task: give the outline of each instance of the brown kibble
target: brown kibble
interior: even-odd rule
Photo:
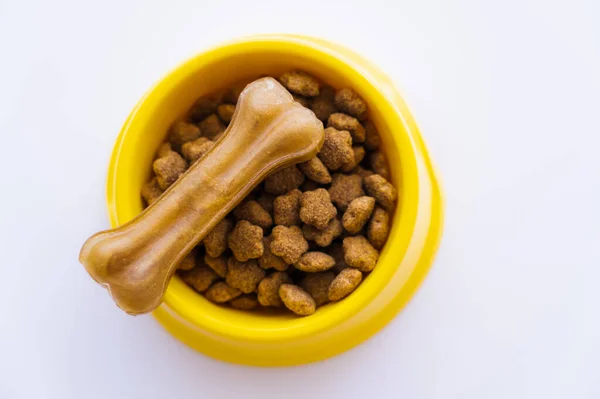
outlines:
[[[205,118],[209,115],[215,112],[219,103],[217,98],[211,97],[200,97],[192,107],[190,111],[190,119],[195,122],[198,122]]]
[[[161,144],[158,149],[156,158],[164,157],[164,156],[168,155],[169,152],[174,150],[173,149],[171,143],[167,142],[165,142]]]
[[[381,208],[376,207],[367,228],[367,236],[369,240],[373,247],[379,250],[383,247],[387,239],[389,232],[389,216],[388,212]]]
[[[295,263],[300,259],[301,255],[308,251],[309,245],[302,233],[302,230],[297,226],[285,227],[287,226],[276,226],[272,232],[272,239],[270,247],[273,254],[282,258],[287,264],[291,264]]]
[[[161,189],[165,190],[179,178],[186,170],[188,166],[186,161],[175,151],[171,151],[166,156],[156,159],[153,164],[153,169],[157,177],[157,182]]]
[[[159,185],[156,176],[153,179],[144,184],[141,191],[141,195],[147,206],[148,206],[157,200],[158,198],[163,192]]]
[[[193,141],[188,142],[182,145],[181,150],[183,155],[190,163],[190,164],[194,162],[204,155],[209,150],[214,146],[214,141],[211,140],[205,137],[201,137]]]
[[[302,228],[304,235],[307,240],[314,241],[318,246],[322,247],[326,247],[331,245],[332,241],[341,235],[342,231],[342,223],[336,218],[332,219],[325,230],[320,230],[313,226],[306,224]]]
[[[295,268],[301,271],[313,273],[326,271],[332,268],[335,264],[335,260],[329,255],[323,252],[313,251],[315,252],[308,252],[302,255],[299,261],[294,264]]]
[[[292,281],[288,274],[280,271],[277,271],[260,281],[258,288],[258,301],[262,306],[281,307],[283,304],[279,296],[279,289],[282,284],[291,284]]]
[[[366,169],[364,168],[359,165],[352,171],[354,174],[358,174],[363,180],[363,182],[365,178],[374,174],[374,172],[368,169]]]
[[[242,293],[238,288],[231,287],[224,282],[220,281],[212,285],[205,293],[205,297],[210,301],[217,303],[224,303],[229,301],[241,295]]]
[[[311,102],[309,98],[294,94],[293,95],[294,100],[303,106],[307,108],[309,108]]]
[[[201,131],[195,124],[188,123],[181,121],[176,121],[172,126],[169,133],[169,141],[174,147],[178,149],[183,144],[187,142],[195,140],[201,136]],[[159,157],[165,156],[165,148],[162,149],[163,154],[158,154]]]
[[[177,268],[179,270],[183,270],[185,271],[193,269],[196,265],[196,258],[197,254],[195,249],[194,249],[180,262]]]
[[[227,248],[227,238],[233,226],[232,222],[228,219],[223,219],[207,234],[203,240],[206,251],[209,256],[216,258],[223,254]]]
[[[340,168],[345,164],[352,161],[354,157],[354,154],[352,148],[352,139],[349,132],[345,131],[339,131],[334,128],[328,127],[325,131],[325,139],[322,147],[318,154],[319,158],[330,171],[334,171]]]
[[[296,314],[302,316],[306,316],[314,313],[316,309],[316,304],[314,299],[308,293],[298,286],[289,284],[282,284],[279,289],[279,294],[282,301],[287,308]]]
[[[316,97],[319,93],[319,82],[313,77],[302,71],[291,71],[283,74],[279,79],[282,85],[288,89],[292,93],[308,97]]]
[[[202,133],[202,135],[212,139],[216,136],[224,131],[226,127],[216,114],[212,114],[204,119],[198,124]]]
[[[332,127],[338,130],[343,131],[348,131],[351,135],[353,143],[364,143],[366,136],[365,129],[356,118],[350,116],[343,113],[334,113],[329,116],[328,121],[327,127]]]
[[[233,104],[237,104],[237,103],[239,96],[245,87],[245,85],[243,84],[239,84],[226,91],[223,97],[223,101],[226,103]]]
[[[230,123],[236,108],[235,105],[229,104],[222,104],[217,107],[217,113],[219,117],[225,124],[229,124]]]
[[[373,270],[377,262],[378,256],[378,252],[369,242],[364,236],[358,235],[360,236],[346,237],[343,241],[343,245],[345,262],[350,266],[355,268],[363,272],[369,272]]]
[[[332,184],[328,191],[332,201],[340,211],[345,211],[352,200],[365,194],[362,187],[362,178],[358,175],[355,174],[349,175],[337,173],[332,176]]]
[[[356,168],[360,163],[362,161],[366,154],[364,147],[360,146],[354,146],[352,147],[354,156],[352,161],[342,166],[341,169],[342,172],[350,172]]]
[[[327,229],[329,223],[337,214],[337,210],[333,205],[328,191],[322,188],[320,188],[314,191],[304,192],[300,200],[300,218],[304,223],[312,225],[321,230]]]
[[[259,197],[258,196],[257,201],[269,214],[273,214],[274,206],[274,201],[275,197],[271,194],[265,193],[261,193]]]
[[[313,191],[319,188],[322,188],[317,183],[311,180],[307,179],[300,187],[301,191]]]
[[[258,299],[257,301],[256,295],[250,294],[244,294],[230,301],[229,303],[234,309],[243,310],[252,310],[259,306]]]
[[[364,226],[370,217],[375,205],[375,198],[367,196],[363,196],[355,199],[351,202],[343,215],[342,222],[344,228],[351,234],[357,234]]]
[[[304,174],[294,165],[283,169],[268,176],[265,180],[265,191],[271,194],[277,195],[281,195],[299,187],[305,180]]]
[[[201,267],[196,267],[188,271],[186,271],[181,274],[184,282],[199,292],[205,292],[218,278],[217,274],[211,269],[202,265]]]
[[[323,163],[317,156],[308,161],[298,164],[299,169],[302,171],[307,178],[317,183],[322,184],[327,184],[331,183],[331,176],[328,170]]]
[[[327,271],[328,272],[313,273],[307,274],[302,280],[300,285],[304,290],[308,292],[315,301],[316,305],[319,306],[329,302],[328,293],[329,287],[335,276],[333,272]]]
[[[256,291],[257,286],[261,280],[265,277],[265,271],[257,265],[256,260],[250,260],[246,262],[241,262],[232,256],[228,261],[228,271],[226,277],[226,282],[229,286],[240,289],[244,293],[250,293]]]
[[[314,98],[310,108],[314,113],[318,119],[325,123],[328,119],[331,114],[336,112],[337,109],[334,103],[335,93],[334,89],[329,86],[324,86],[321,90],[319,95]]]
[[[381,176],[377,174],[375,174],[366,178],[364,184],[366,190],[369,195],[375,198],[378,204],[386,210],[391,211],[394,207],[397,194],[395,189],[391,183]]]
[[[330,285],[328,291],[328,296],[329,300],[334,301],[342,299],[355,290],[360,283],[362,279],[362,274],[359,270],[352,268],[346,268],[339,273],[333,280]]]
[[[295,189],[286,194],[276,197],[273,204],[273,211],[275,224],[278,225],[290,226],[300,224],[299,210],[300,208],[300,199],[302,195],[301,190]]]
[[[391,179],[390,178],[390,173],[388,164],[385,155],[379,151],[375,151],[369,155],[369,163],[373,171],[381,176],[387,180]]]
[[[364,120],[367,115],[367,104],[354,90],[347,88],[338,91],[335,96],[335,104],[338,109],[343,112],[359,119],[360,120]]]
[[[336,263],[332,269],[336,273],[338,273],[349,266],[346,264],[345,259],[342,243],[334,242],[328,249],[329,253],[334,259]]]
[[[263,229],[245,220],[240,220],[228,236],[228,241],[229,247],[238,261],[244,262],[250,259],[258,258],[262,255],[264,250],[263,243]]]
[[[380,145],[380,137],[374,125],[371,121],[366,121],[364,125],[366,137],[364,145],[365,145],[366,149],[372,151],[378,149]]]
[[[208,267],[210,267],[219,277],[224,278],[227,274],[228,269],[227,262],[227,258],[222,255],[217,257],[213,257],[207,254],[204,257],[204,261]]]
[[[269,237],[263,237],[263,243],[264,249],[263,254],[258,260],[259,266],[265,270],[273,268],[279,271],[284,271],[288,269],[289,265],[281,258],[273,254],[270,247],[272,239],[271,235]]]
[[[270,228],[273,224],[273,220],[270,214],[256,201],[250,200],[251,201],[246,201],[234,209],[233,213],[235,217],[241,220],[246,220],[255,225],[259,226],[264,229]]]

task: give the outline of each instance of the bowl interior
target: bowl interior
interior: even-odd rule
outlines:
[[[380,256],[377,267],[350,296],[339,302],[323,306],[313,315],[303,318],[278,312],[250,313],[214,305],[192,290],[177,277],[172,279],[164,301],[185,320],[217,334],[257,339],[278,340],[286,330],[285,336],[309,334],[317,329],[333,328],[340,320],[346,319],[371,301],[391,277],[401,261],[396,255],[403,253],[408,241],[403,234],[409,233],[414,221],[412,216],[403,216],[400,206],[405,207],[412,202],[411,197],[416,195],[416,164],[410,139],[402,123],[390,123],[390,117],[398,113],[385,98],[385,88],[379,87],[368,77],[349,65],[339,53],[333,55],[328,49],[290,41],[282,42],[272,39],[238,42],[216,48],[191,59],[170,73],[149,92],[133,111],[125,125],[113,156],[113,178],[109,178],[109,204],[113,225],[122,224],[133,218],[143,210],[140,194],[141,187],[149,178],[155,152],[165,138],[170,125],[178,118],[185,114],[197,98],[230,87],[239,81],[249,81],[264,75],[278,76],[288,70],[303,69],[336,88],[353,87],[369,104],[370,116],[381,136],[383,149],[390,165],[392,182],[398,191],[398,205],[394,215],[388,241]]]

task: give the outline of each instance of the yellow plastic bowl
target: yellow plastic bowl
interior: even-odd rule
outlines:
[[[216,359],[248,365],[269,366],[295,365],[321,360],[343,352],[367,339],[388,323],[403,307],[415,292],[430,267],[440,239],[442,223],[442,205],[440,192],[433,168],[415,122],[392,82],[367,60],[343,47],[313,38],[285,35],[252,37],[224,44],[192,58],[167,75],[144,96],[129,116],[117,140],[109,166],[107,196],[110,220],[114,228],[137,216],[143,209],[139,191],[149,176],[154,154],[172,123],[188,109],[198,97],[229,86],[239,81],[266,74],[275,76],[292,69],[305,70],[335,87],[352,87],[367,101],[372,119],[379,131],[390,164],[393,184],[398,188],[399,197],[388,241],[381,253],[377,267],[350,296],[337,303],[325,305],[314,314],[304,318],[281,314],[255,314],[214,305],[188,287],[177,276],[172,279],[162,305],[153,313],[159,322],[174,336],[191,347]]]

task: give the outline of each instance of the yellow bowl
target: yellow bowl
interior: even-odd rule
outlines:
[[[343,352],[367,339],[388,323],[411,298],[428,271],[440,240],[442,223],[442,202],[439,188],[431,162],[414,120],[392,82],[367,60],[345,48],[314,38],[286,35],[269,35],[252,37],[224,44],[192,58],[167,75],[144,96],[129,116],[117,140],[109,166],[107,196],[111,225],[115,227],[129,221],[142,211],[140,189],[149,176],[154,153],[164,138],[171,123],[188,109],[198,97],[229,86],[241,80],[254,78],[264,74],[276,76],[289,69],[303,69],[335,87],[352,87],[367,101],[372,119],[379,131],[390,164],[393,184],[398,188],[399,198],[388,240],[380,255],[377,267],[350,296],[339,302],[326,305],[310,316],[302,318],[279,314],[254,314],[214,305],[188,287],[177,276],[172,279],[162,305],[153,313],[159,322],[174,336],[191,347],[216,359],[242,364],[264,366],[296,365],[321,360]]]

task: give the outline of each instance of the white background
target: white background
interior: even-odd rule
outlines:
[[[322,1],[97,1],[0,1],[0,261],[4,284],[0,292],[0,398],[409,398],[600,398],[600,4],[597,0],[407,1],[345,1],[335,4]],[[322,37],[345,44],[372,59],[396,81],[418,122],[442,176],[446,199],[446,225],[442,245],[432,271],[414,299],[390,325],[365,344],[336,358],[309,366],[281,369],[259,369],[220,363],[193,352],[173,339],[149,316],[133,318],[118,311],[104,290],[94,284],[77,261],[78,249],[88,235],[108,226],[104,198],[105,172],[111,148],[123,121],[142,94],[159,78],[182,61],[209,46],[234,37],[267,32],[295,32]]]

